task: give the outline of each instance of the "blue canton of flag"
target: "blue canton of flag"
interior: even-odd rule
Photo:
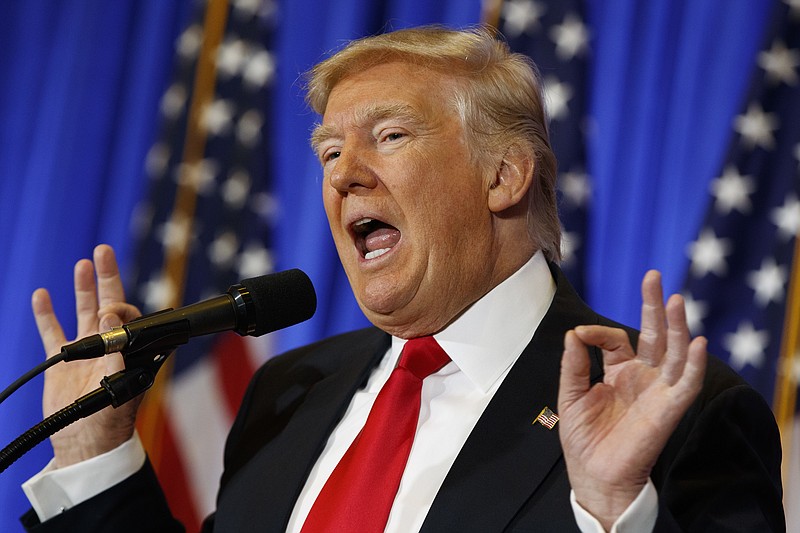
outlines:
[[[792,270],[794,242],[800,228],[800,81],[800,8],[781,3],[764,47],[757,56],[757,67],[743,111],[734,119],[732,145],[719,175],[710,184],[711,205],[697,239],[686,249],[691,261],[684,292],[690,328],[695,335],[704,334],[709,340],[709,351],[722,357],[770,401],[772,396],[780,351],[788,284]]]
[[[563,228],[562,248],[563,256],[562,268],[579,293],[583,293],[585,256],[583,238],[586,233],[587,211],[591,198],[591,181],[587,171],[585,148],[586,144],[588,63],[590,52],[590,35],[584,20],[583,0],[548,1],[544,0],[507,0],[502,4],[498,26],[512,50],[530,56],[538,66],[542,77],[551,141],[558,163],[559,213]]]
[[[269,1],[209,1],[198,2],[198,20],[183,32],[176,43],[176,74],[162,99],[163,130],[160,138],[147,155],[147,173],[151,181],[149,197],[138,207],[133,229],[138,243],[133,275],[131,301],[147,312],[190,303],[221,293],[239,280],[268,273],[273,267],[269,238],[275,210],[267,169],[271,91],[275,65],[271,47],[276,20],[276,3]],[[267,350],[248,350],[246,341],[231,333],[220,336],[197,338],[170,357],[171,366],[161,369],[168,379],[150,393],[149,403],[143,407],[139,430],[164,488],[173,511],[192,530],[199,530],[199,521],[214,508],[215,493],[221,469],[223,442],[251,373]]]

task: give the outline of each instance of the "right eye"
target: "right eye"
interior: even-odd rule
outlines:
[[[321,160],[323,164],[327,163],[333,160],[338,158],[342,152],[339,150],[326,150],[321,156]]]

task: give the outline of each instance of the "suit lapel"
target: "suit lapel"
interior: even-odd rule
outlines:
[[[599,319],[577,296],[557,268],[553,267],[557,283],[557,291],[552,305],[528,346],[512,368],[473,430],[447,476],[424,523],[422,531],[430,532],[451,531],[503,531],[559,461],[562,454],[556,426],[552,431],[533,421],[545,405],[556,411],[561,356],[563,349],[563,338],[566,331],[580,324],[596,323]],[[594,356],[591,373],[594,380],[600,378],[599,358]]]
[[[321,380],[314,383],[300,405],[290,418],[284,430],[275,438],[266,443],[247,465],[231,481],[218,502],[215,531],[235,532],[266,531],[284,531],[293,510],[295,502],[330,433],[343,415],[355,392],[367,379],[371,371],[389,346],[389,336],[374,328],[354,341],[352,337],[311,355],[309,365],[324,368],[331,365],[325,358],[337,357],[345,362]]]

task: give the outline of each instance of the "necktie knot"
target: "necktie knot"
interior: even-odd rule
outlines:
[[[446,353],[432,336],[425,336],[411,339],[407,341],[402,351],[398,366],[407,369],[419,379],[422,380],[439,370],[450,361],[450,357]]]

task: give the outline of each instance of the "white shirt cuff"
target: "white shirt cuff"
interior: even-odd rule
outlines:
[[[41,471],[22,484],[22,488],[41,523],[83,502],[126,479],[142,468],[146,458],[145,451],[136,432],[133,437],[116,448],[93,458],[62,468],[55,468],[53,460]]]
[[[658,494],[652,482],[649,478],[647,483],[642,489],[637,497],[623,513],[612,526],[611,533],[651,532],[654,528],[658,513]],[[574,491],[571,491],[570,500],[578,526],[582,533],[600,533],[605,531],[600,522],[580,505],[575,498]]]

